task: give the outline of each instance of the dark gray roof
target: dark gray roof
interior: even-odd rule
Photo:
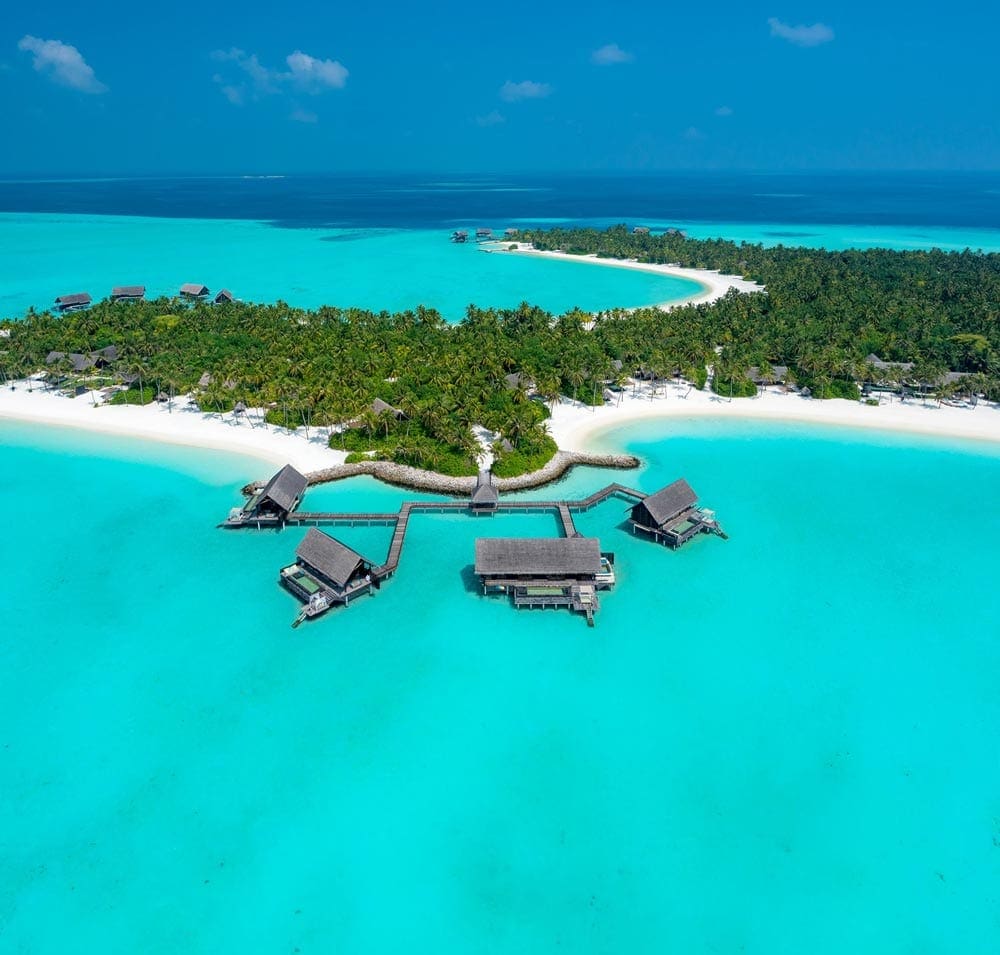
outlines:
[[[403,413],[398,409],[392,406],[380,398],[375,398],[371,405],[372,412],[377,415],[384,413],[389,413],[399,418]]]
[[[781,382],[787,375],[788,371],[788,367],[783,365],[772,365],[770,378],[774,381]],[[752,381],[757,382],[761,381],[760,370],[758,366],[751,366],[747,371],[747,377]]]
[[[111,297],[114,299],[119,298],[142,298],[145,294],[145,286],[139,285],[133,285],[129,286],[117,286],[112,289]]]
[[[198,382],[198,386],[203,388],[211,385],[213,381],[213,377],[210,373],[206,371],[201,376]]]
[[[519,372],[514,372],[506,375],[504,380],[506,387],[510,390],[515,391],[519,389],[530,390],[534,388],[534,381],[529,377]]]
[[[291,511],[302,496],[308,484],[307,479],[299,472],[290,465],[286,465],[270,479],[261,492],[261,498],[267,498],[284,511]]]
[[[56,305],[60,308],[64,308],[91,304],[92,300],[90,294],[85,292],[58,296],[55,301]]]
[[[205,285],[193,283],[187,283],[181,286],[180,291],[181,295],[201,297],[208,294],[209,290]]]
[[[898,368],[907,371],[911,370],[914,366],[914,362],[892,362],[884,361],[872,352],[864,358],[866,363],[878,369]]]
[[[99,357],[109,361],[116,361],[118,358],[118,353],[116,345],[109,345],[90,353],[95,359]]]
[[[338,586],[343,587],[347,584],[358,568],[359,564],[370,562],[341,542],[315,528],[311,528],[296,550],[296,557]]]
[[[227,289],[221,289],[216,295],[214,299],[214,303],[231,302],[235,300],[232,292]]]
[[[478,476],[476,485],[471,495],[471,503],[475,505],[494,505],[498,502],[499,496],[497,490],[494,485],[492,475],[489,471],[480,471]]]
[[[94,367],[95,363],[93,356],[77,353],[67,353],[59,351],[50,351],[45,358],[46,364],[52,365],[67,358],[71,363],[72,371],[81,372]]]
[[[644,507],[658,526],[662,525],[696,503],[697,496],[685,479],[679,479],[654,494],[647,497],[636,507]]]
[[[596,538],[575,537],[571,538],[479,538],[475,544],[475,572],[480,575],[496,576],[515,575],[534,575],[556,577],[567,575],[595,575],[600,572],[600,541]]]

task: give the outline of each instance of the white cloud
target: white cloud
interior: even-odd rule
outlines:
[[[36,71],[47,73],[56,83],[90,94],[100,94],[106,92],[109,88],[98,80],[93,70],[87,63],[76,47],[57,40],[43,40],[27,34],[18,43],[18,49],[33,54],[33,67]]]
[[[285,59],[291,71],[288,78],[306,89],[317,92],[326,88],[342,89],[346,83],[349,72],[341,63],[327,59],[321,60],[297,50]]]
[[[249,97],[255,100],[263,96],[286,94],[293,90],[316,95],[328,89],[343,89],[350,72],[338,61],[316,58],[297,49],[286,57],[287,70],[269,68],[261,63],[256,54],[249,54],[239,48],[233,47],[227,50],[216,50],[211,53],[211,58],[218,63],[232,64],[249,78],[239,83],[217,72],[212,78],[227,100],[234,105],[243,105]],[[315,113],[295,107],[289,117],[298,122],[315,123],[318,119]]]
[[[810,26],[800,25],[792,26],[772,16],[768,21],[772,36],[780,38],[800,47],[812,47],[834,40],[834,33],[832,29],[823,23],[816,23]]]
[[[601,47],[593,52],[591,56],[591,60],[594,64],[604,66],[632,62],[635,55],[620,48],[617,43],[612,43]]]
[[[547,97],[552,93],[552,87],[547,83],[540,83],[528,80],[516,83],[508,80],[500,89],[499,94],[500,98],[507,102],[515,102],[528,99],[535,99]]]
[[[494,110],[485,115],[476,117],[476,123],[481,127],[489,127],[502,124],[507,120],[498,110]]]
[[[730,106],[725,105],[717,107],[714,111],[714,115],[721,117],[728,117],[733,115],[733,110]]]

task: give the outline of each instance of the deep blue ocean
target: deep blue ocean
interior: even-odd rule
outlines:
[[[920,225],[994,229],[1000,227],[1000,172],[953,173],[903,172],[805,174],[775,173],[692,172],[620,175],[525,174],[491,177],[454,174],[233,177],[64,179],[58,180],[8,179],[0,182],[0,211],[264,220],[283,227],[386,228],[441,228],[467,220],[535,222],[574,220],[601,224],[607,221],[646,220],[657,222]]]

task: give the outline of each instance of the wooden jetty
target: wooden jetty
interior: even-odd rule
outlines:
[[[476,543],[476,570],[486,591],[510,593],[517,608],[564,607],[585,614],[590,625],[599,606],[597,591],[614,586],[614,555],[601,551],[599,539],[583,537],[576,528],[573,514],[585,512],[615,496],[629,501],[633,530],[642,530],[674,547],[703,532],[725,536],[711,512],[697,508],[695,494],[683,479],[652,495],[615,482],[580,500],[501,500],[489,472],[481,473],[469,499],[448,501],[403,501],[398,512],[319,512],[298,510],[309,481],[291,466],[285,466],[249,499],[244,508],[234,508],[221,526],[229,529],[301,526],[310,528],[296,554],[296,562],[281,570],[280,582],[307,604],[298,620],[316,616],[337,605],[347,605],[353,596],[377,588],[397,571],[413,513],[464,513],[483,517],[499,513],[552,513],[558,520],[562,538],[479,538]],[[384,563],[376,565],[317,528],[321,527],[387,525],[394,528]]]

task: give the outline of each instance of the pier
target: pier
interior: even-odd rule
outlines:
[[[616,496],[629,503],[632,525],[675,547],[703,531],[725,536],[711,514],[696,507],[694,493],[683,479],[652,495],[619,483],[611,483],[585,498],[573,500],[501,500],[497,494],[483,494],[493,487],[482,474],[469,499],[450,501],[404,501],[397,512],[327,512],[299,510],[307,479],[287,465],[249,499],[244,508],[234,508],[220,526],[227,529],[305,527],[311,528],[297,554],[298,562],[282,569],[279,581],[307,605],[295,624],[377,588],[397,571],[413,514],[466,514],[476,519],[500,513],[517,514],[551,513],[558,521],[561,538],[516,539],[480,538],[477,542],[476,572],[482,580],[484,593],[500,591],[511,595],[516,608],[564,607],[585,614],[591,626],[599,604],[596,591],[614,586],[613,555],[601,552],[598,539],[582,537],[573,518]],[[394,528],[385,559],[380,565],[361,557],[318,528],[341,526],[390,526]],[[328,567],[343,560],[343,572],[333,573]]]

